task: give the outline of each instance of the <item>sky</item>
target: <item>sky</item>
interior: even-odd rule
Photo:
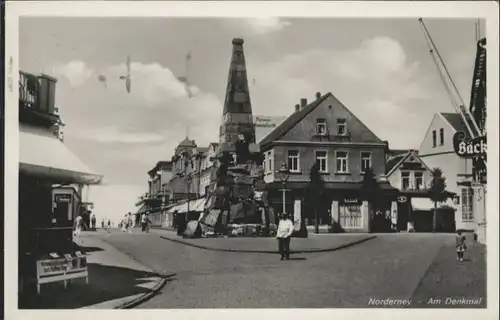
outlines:
[[[217,141],[226,85],[233,37],[243,38],[253,113],[268,116],[289,116],[302,97],[313,101],[316,92],[331,92],[381,139],[388,140],[391,148],[418,148],[435,112],[454,112],[451,103],[441,82],[417,19],[263,18],[257,19],[185,18],[62,18],[21,17],[19,27],[20,70],[32,73],[45,73],[57,78],[56,103],[65,124],[65,145],[94,171],[105,175],[106,186],[92,187],[87,200],[96,202],[94,212],[100,217],[116,218],[136,209],[134,205],[140,195],[147,191],[147,173],[159,160],[170,160],[176,145],[188,135],[201,147]],[[475,20],[459,19],[427,19],[426,24],[464,100],[469,99],[476,45]],[[195,95],[190,99],[178,78],[186,73],[185,55],[189,52],[191,57],[187,74]],[[131,55],[132,90],[128,93],[119,77],[126,74],[126,55]],[[99,75],[106,76],[106,83],[99,82]]]

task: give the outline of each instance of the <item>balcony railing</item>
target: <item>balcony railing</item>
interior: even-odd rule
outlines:
[[[37,76],[27,73],[19,71],[19,101],[20,107],[27,108],[38,108],[38,93],[40,84]]]

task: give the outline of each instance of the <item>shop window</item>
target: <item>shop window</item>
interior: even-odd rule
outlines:
[[[339,219],[340,225],[344,228],[362,228],[363,226],[361,207],[361,205],[357,204],[345,204],[339,206],[339,214],[340,212]]]
[[[300,164],[299,151],[297,150],[289,150],[288,153],[288,168],[290,172],[300,172]]]
[[[462,188],[461,192],[462,210],[462,220],[465,221],[471,221],[474,219],[473,214],[473,189],[471,188]]]
[[[319,167],[319,171],[324,173],[328,172],[327,159],[328,159],[327,152],[325,151],[315,151],[316,163],[317,163]]]

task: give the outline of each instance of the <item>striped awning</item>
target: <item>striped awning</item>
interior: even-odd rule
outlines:
[[[412,198],[411,200],[411,204],[414,211],[429,211],[434,209],[434,203],[431,199],[427,198]],[[452,199],[448,199],[446,202],[440,203],[437,204],[437,209],[446,207],[451,208],[455,208],[456,206],[453,201]]]
[[[189,203],[189,211],[192,212],[202,212],[204,209],[204,205],[206,200],[205,198],[201,198],[196,200],[191,200]],[[188,204],[186,201],[185,203],[174,206],[167,210],[167,212],[171,213],[175,212],[182,213],[186,213],[188,210]]]
[[[24,125],[20,125],[19,140],[20,151],[19,154],[19,172],[42,178],[57,180],[63,183],[77,183],[89,185],[96,184],[102,184],[103,175],[100,175],[93,172],[58,139],[51,134],[53,133]]]

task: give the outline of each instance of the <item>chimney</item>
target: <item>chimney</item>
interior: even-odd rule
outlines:
[[[297,111],[295,112],[300,111],[301,107],[300,104],[296,104],[295,107],[295,111]]]
[[[316,100],[319,100],[321,98],[321,94],[322,93],[318,92],[316,94]]]
[[[302,109],[303,108],[307,105],[307,100],[306,98],[302,98],[300,101],[300,105]]]

